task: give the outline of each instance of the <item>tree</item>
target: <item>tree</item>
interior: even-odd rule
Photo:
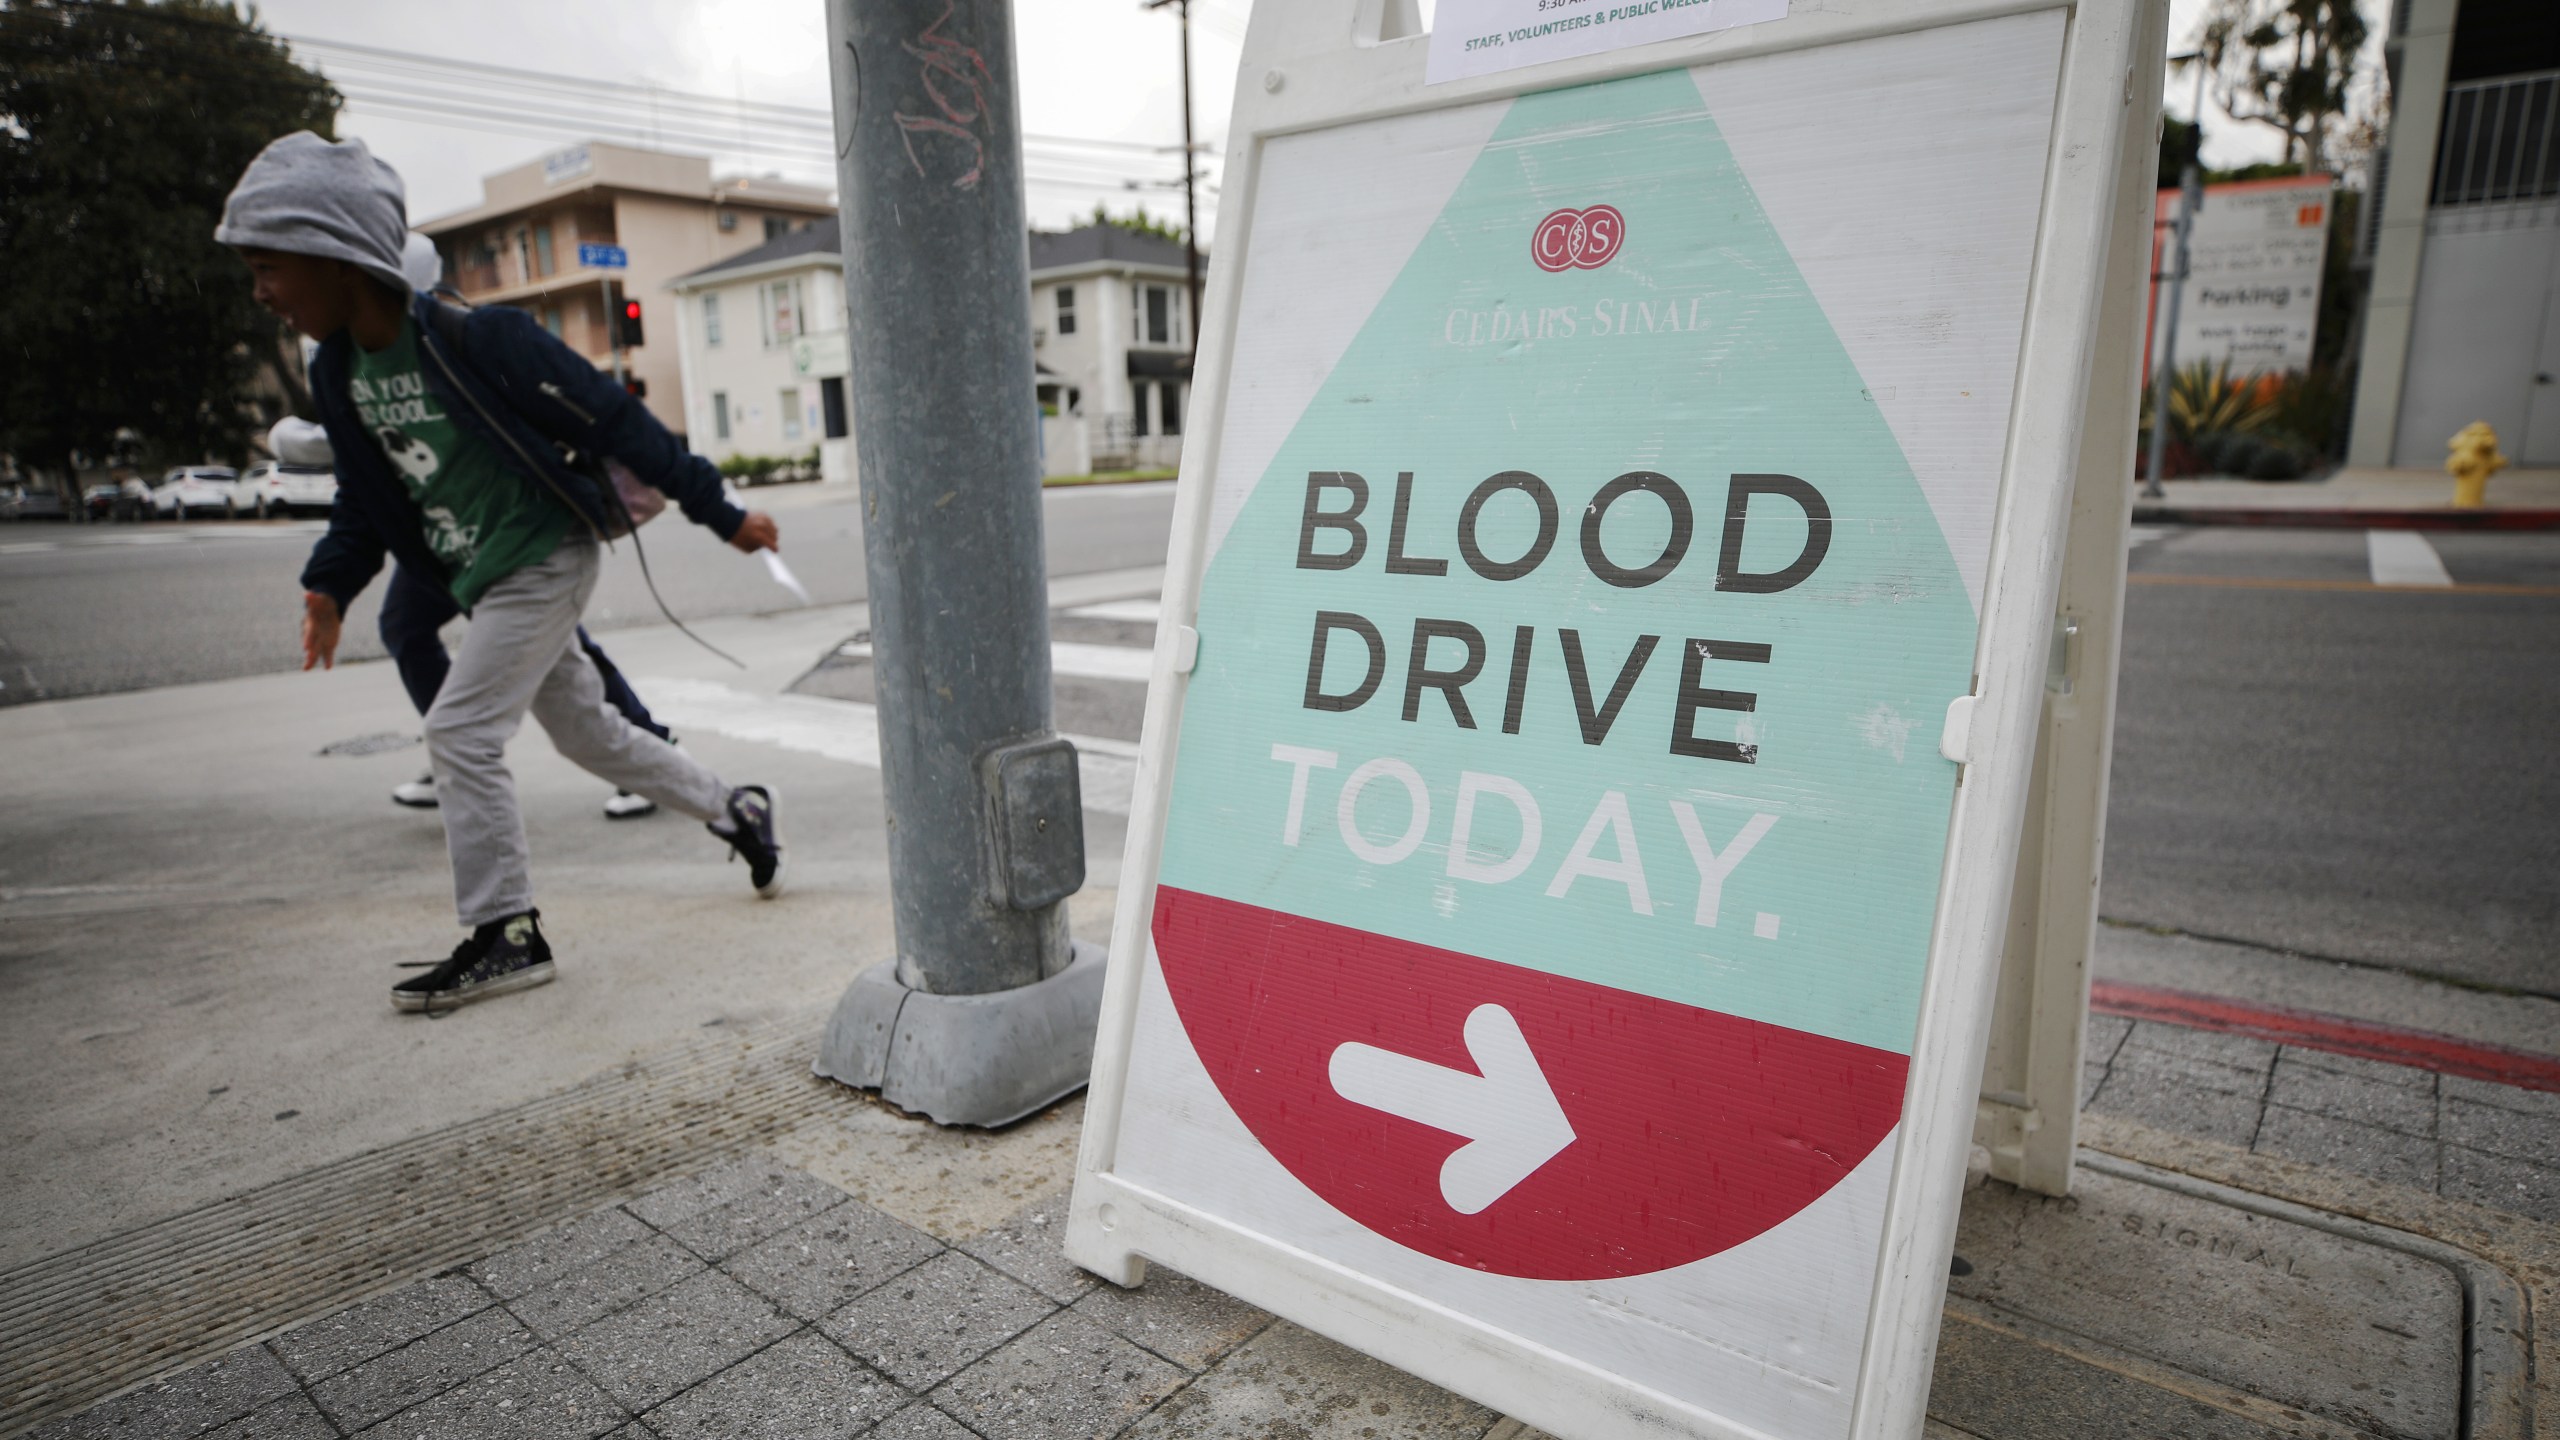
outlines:
[[[2356,0],[2211,0],[2198,46],[2211,73],[2215,101],[2235,119],[2269,125],[2286,136],[2285,160],[2313,171],[2326,170],[2333,124],[2347,113],[2360,52],[2369,32]]]
[[[1116,217],[1110,214],[1104,204],[1097,202],[1090,221],[1091,225],[1116,227],[1138,234],[1153,235],[1175,244],[1183,243],[1185,235],[1183,228],[1166,220],[1160,220],[1150,216],[1141,203],[1128,217]]]
[[[127,426],[164,459],[240,454],[259,413],[254,393],[300,395],[279,323],[255,304],[240,261],[212,239],[226,195],[250,160],[273,138],[303,128],[331,136],[340,98],[323,77],[298,65],[255,21],[214,0],[0,0],[0,277],[0,448],[68,473],[73,452],[104,456]]]

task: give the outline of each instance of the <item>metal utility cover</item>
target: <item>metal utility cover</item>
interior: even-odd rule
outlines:
[[[1566,1436],[1917,1434],[2049,644],[2057,551],[2118,174],[2149,127],[2131,0],[2026,12],[1980,3],[1851,4],[1704,37],[1424,88],[1420,40],[1351,47],[1348,1],[1259,10],[1248,41],[1227,203],[1165,598],[1166,629],[1197,628],[1198,666],[1152,702],[1068,1253],[1119,1279],[1150,1257]],[[1975,695],[1965,745],[1940,753],[1949,705]]]

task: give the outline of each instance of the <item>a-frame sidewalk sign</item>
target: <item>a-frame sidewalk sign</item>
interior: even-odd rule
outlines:
[[[1123,1285],[1154,1260],[1562,1437],[1919,1435],[1967,1157],[1978,1131],[1999,1174],[2052,1191],[2067,1184],[2108,738],[2166,14],[2161,0],[1441,0],[1429,35],[1406,0],[1295,0],[1256,7],[1245,44],[1067,1254]]]

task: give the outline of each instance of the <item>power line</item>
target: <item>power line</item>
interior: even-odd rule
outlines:
[[[448,57],[421,55],[361,44],[300,36],[282,36],[294,45],[370,58],[371,62],[427,72],[465,72],[543,87],[609,97],[625,103],[654,99],[660,104],[707,110],[720,120],[753,119],[761,115],[782,123],[814,124],[832,135],[833,115],[829,109],[737,98],[651,85],[643,86]],[[1145,142],[1025,133],[1026,143],[1150,153],[1159,148]]]

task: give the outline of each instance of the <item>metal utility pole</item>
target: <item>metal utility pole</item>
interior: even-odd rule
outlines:
[[[1036,1110],[1085,1083],[1099,1003],[1102,951],[1070,941],[1063,902],[1084,880],[1076,754],[1053,730],[1039,460],[1014,47],[1007,0],[827,0],[850,348],[897,961],[865,973],[845,992],[822,1042],[816,1070],[949,1124],[1000,1124]]]
[[[2170,63],[2192,63],[2197,74],[2192,115],[2197,131],[2197,154],[2182,169],[2179,213],[2174,228],[2174,257],[2169,269],[2154,276],[2169,283],[2164,327],[2160,333],[2158,361],[2153,384],[2153,421],[2142,497],[2149,499],[2165,498],[2162,476],[2169,425],[2170,396],[2175,372],[2175,344],[2184,286],[2189,270],[2189,243],[2194,221],[2203,204],[2200,164],[2202,137],[2201,109],[2206,71],[2201,51],[2170,57]]]
[[[1185,234],[1190,347],[1195,362],[1200,323],[1201,290],[1196,193],[1198,173],[1193,111],[1191,53],[1188,14],[1189,0],[1146,0],[1145,9],[1160,10],[1171,4],[1177,8],[1180,29],[1182,82],[1184,189],[1186,205],[1186,230]]]
[[[603,281],[603,303],[605,326],[610,348],[612,373],[617,385],[627,386],[628,380],[624,357],[622,317],[618,282],[609,277]]]

